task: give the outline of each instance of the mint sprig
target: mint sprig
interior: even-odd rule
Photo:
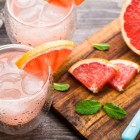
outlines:
[[[117,119],[123,119],[125,116],[126,115],[126,111],[118,106],[112,103],[108,103],[104,104],[103,108],[107,115],[112,118]]]
[[[54,89],[58,91],[67,91],[70,87],[70,85],[68,84],[56,83],[54,83],[53,86]]]
[[[102,106],[100,102],[96,100],[86,100],[82,101],[76,104],[75,109],[76,113],[83,115],[91,115],[97,113],[99,110],[100,112],[100,110]]]
[[[110,46],[108,43],[104,43],[100,44],[94,44],[93,47],[98,50],[103,51],[108,50]]]
[[[97,100],[84,100],[76,104],[75,108],[75,112],[81,115],[90,115],[95,114],[101,110],[102,106],[102,104]],[[111,118],[115,119],[119,119],[119,120],[124,118],[126,115],[126,111],[122,108],[121,108],[118,106],[112,103],[108,102],[109,103],[105,103],[103,106],[103,109],[107,115]]]

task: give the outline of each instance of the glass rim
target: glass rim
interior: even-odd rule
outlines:
[[[46,61],[46,65],[48,65],[48,76],[42,87],[40,91],[38,91],[33,95],[32,95],[29,97],[27,97],[19,99],[11,99],[13,100],[5,99],[0,99],[0,102],[17,102],[24,101],[22,102],[26,101],[31,100],[38,96],[40,96],[39,92],[40,93],[43,93],[43,91],[49,84],[49,79],[51,76],[51,69],[50,65],[48,61]],[[21,52],[25,52],[30,50],[31,49],[33,48],[31,47],[26,45],[18,44],[9,44],[5,45],[1,45],[0,48],[0,54],[11,52],[17,51]],[[47,93],[45,92],[44,92],[45,95]],[[10,51],[7,51],[8,50]],[[2,51],[4,52],[1,52]]]
[[[38,26],[36,25],[32,25],[20,20],[21,19],[16,18],[16,17],[12,12],[10,8],[9,1],[11,0],[7,0],[6,3],[7,8],[9,13],[12,18],[13,18],[18,22],[26,26],[35,27],[40,28],[47,27],[51,27],[55,26],[59,24],[61,24],[61,22],[62,22],[68,18],[74,9],[75,5],[74,7],[74,4],[72,4],[70,9],[68,13],[61,19],[57,22],[53,24],[49,25]]]

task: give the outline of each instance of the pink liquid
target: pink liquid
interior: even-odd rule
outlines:
[[[24,0],[10,0],[10,4],[9,8],[11,15],[16,19],[12,20],[14,19],[9,20],[11,28],[12,28],[13,36],[11,37],[13,42],[16,42],[28,45],[35,47],[46,42],[55,40],[64,39],[71,39],[75,29],[76,14],[74,8],[72,7],[64,8],[48,4],[48,3],[43,0],[31,0],[33,1],[28,0],[22,1]]]
[[[37,116],[43,107],[45,103],[46,97],[47,95],[45,91],[41,91],[44,84],[44,82],[32,75],[28,74],[23,71],[18,69],[15,64],[16,60],[22,55],[22,53],[16,52],[8,52],[10,53],[1,54],[0,57],[0,121],[9,125],[13,125],[24,124],[30,121]]]

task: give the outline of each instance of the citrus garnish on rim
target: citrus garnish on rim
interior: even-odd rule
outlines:
[[[75,3],[75,5],[79,5],[85,0],[47,0],[48,2],[53,4],[65,7],[69,6],[73,3]]]
[[[58,71],[57,70],[60,66],[67,58],[72,51],[75,46],[74,43],[68,40],[60,40],[56,41],[48,42],[30,50],[26,53],[20,58],[19,58],[16,62],[17,67],[33,74],[38,72],[41,68],[43,62],[44,63],[45,60],[48,60],[51,66],[52,71],[54,72]]]

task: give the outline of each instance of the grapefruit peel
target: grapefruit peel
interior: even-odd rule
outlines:
[[[135,68],[136,68],[136,69],[139,74],[140,70],[140,66],[138,64],[128,60],[118,59],[114,60],[109,61],[113,64],[116,64],[121,63],[126,65],[127,66],[131,66]]]

